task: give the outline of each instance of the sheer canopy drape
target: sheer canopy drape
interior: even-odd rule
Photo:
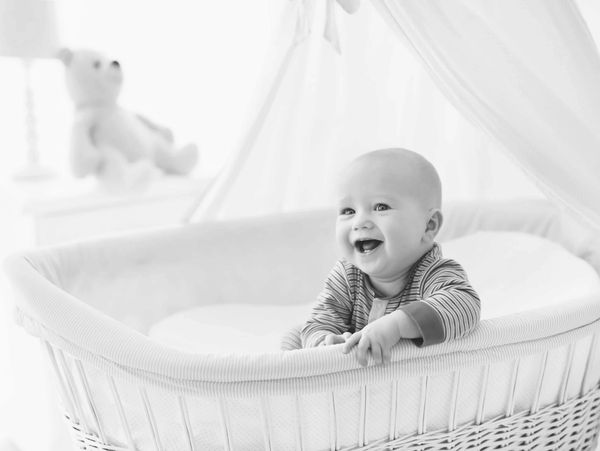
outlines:
[[[425,2],[416,0],[373,0],[373,4],[398,36],[412,48],[446,96],[462,113],[496,138],[549,194],[600,227],[600,60],[597,48],[575,3],[568,0],[497,0],[484,2],[471,0],[433,0]]]
[[[508,197],[536,192],[514,168],[497,158],[503,148],[545,191],[587,218],[600,225],[600,116],[600,57],[576,6],[569,0],[426,1],[414,0],[364,0],[358,12],[349,16],[341,8],[311,0],[290,1],[283,14],[282,29],[261,96],[257,112],[239,148],[203,200],[194,217],[208,219],[262,214],[330,205],[331,182],[337,169],[356,155],[378,147],[397,146],[409,147],[429,157],[441,173],[446,198],[483,197]],[[503,174],[504,180],[498,184],[497,174]],[[322,29],[331,42],[322,40]]]

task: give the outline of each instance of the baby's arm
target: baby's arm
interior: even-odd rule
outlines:
[[[461,337],[472,331],[479,321],[481,309],[479,296],[470,284],[464,270],[457,262],[447,259],[442,259],[434,264],[423,281],[423,299],[400,307],[413,321],[420,331],[420,338],[413,341],[419,346],[426,346],[444,342]]]
[[[300,332],[303,347],[310,347],[343,343],[350,334],[351,330],[350,321],[352,313],[352,304],[349,286],[346,281],[345,269],[342,263],[338,261],[326,279],[325,286],[319,295],[317,304],[313,309],[310,317]]]
[[[400,339],[407,338],[413,339],[418,346],[426,346],[439,343],[460,337],[471,331],[480,319],[480,303],[478,295],[471,286],[462,267],[452,260],[441,260],[431,268],[427,277],[424,281],[424,299],[400,306],[398,310],[375,321],[353,335],[345,344],[344,351],[346,353],[357,344],[357,360],[363,366],[367,365],[369,351],[372,355],[375,363],[388,363],[391,357],[390,350]]]

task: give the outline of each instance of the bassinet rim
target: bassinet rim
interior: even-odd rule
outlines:
[[[50,333],[42,326],[36,325],[24,315],[18,315],[18,320],[28,332],[33,333],[53,349],[50,353],[63,352],[75,359],[93,366],[109,376],[136,383],[142,379],[146,385],[153,386],[183,395],[233,396],[242,398],[246,397],[312,393],[341,389],[345,387],[366,386],[404,377],[431,376],[474,366],[484,368],[498,362],[512,361],[516,363],[521,358],[572,345],[579,340],[589,337],[591,341],[588,359],[593,359],[600,345],[600,318],[586,325],[560,333],[530,340],[467,350],[456,350],[425,356],[407,356],[403,346],[396,346],[392,352],[392,363],[385,365],[358,366],[352,354],[346,355],[341,353],[339,347],[316,348],[265,354],[256,359],[243,360],[244,356],[195,354],[176,352],[190,358],[187,363],[197,363],[199,367],[182,369],[202,370],[212,356],[228,370],[214,378],[177,373],[177,367],[152,368],[148,370],[120,364],[93,353]],[[267,356],[290,356],[294,354],[299,357],[304,353],[305,368],[316,360],[344,364],[344,368],[316,374],[267,374],[262,377],[245,378],[235,373],[256,370],[258,360]],[[226,372],[235,367],[234,363],[243,364],[237,371]],[[420,349],[407,341],[405,348]]]
[[[352,355],[336,355],[332,349],[311,349],[282,353],[268,353],[252,356],[244,355],[240,357],[185,353],[163,345],[84,303],[52,283],[35,268],[35,258],[39,251],[34,250],[10,256],[3,264],[14,285],[20,287],[23,292],[19,298],[19,306],[21,318],[29,318],[24,323],[43,325],[48,339],[60,338],[72,343],[78,343],[83,350],[124,368],[156,374],[162,377],[192,380],[229,382],[271,380],[274,374],[282,378],[310,377],[331,374],[360,368]],[[550,337],[593,323],[600,318],[600,299],[592,297],[570,302],[567,310],[556,313],[550,307],[483,321],[472,335],[456,341],[426,348],[418,348],[409,342],[398,345],[393,355],[394,362],[489,348]],[[50,294],[53,300],[43,299],[41,305],[35,295],[41,292]],[[131,239],[132,234],[122,236],[102,238],[106,240]],[[104,330],[106,335],[100,339],[94,334],[93,330]],[[534,324],[534,333],[529,334],[526,329]],[[146,233],[162,233],[162,229]],[[36,333],[35,327],[30,327],[30,332]],[[52,252],[51,248],[42,252]]]

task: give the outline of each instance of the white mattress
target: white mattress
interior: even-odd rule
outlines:
[[[443,243],[442,250],[445,257],[455,259],[464,267],[474,288],[478,291],[482,302],[482,320],[560,304],[578,298],[600,293],[600,280],[592,267],[557,244],[538,236],[517,232],[478,232],[473,234]],[[258,353],[279,351],[281,338],[291,327],[300,325],[307,318],[314,300],[310,299],[303,305],[253,305],[238,303],[233,298],[230,302],[194,308],[179,312],[163,319],[150,328],[149,336],[163,344],[188,352],[219,353]]]

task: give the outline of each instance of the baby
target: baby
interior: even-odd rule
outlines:
[[[402,339],[412,339],[418,346],[426,346],[454,339],[470,332],[480,319],[480,301],[461,266],[455,261],[442,258],[440,246],[434,241],[443,221],[441,210],[441,182],[433,165],[420,155],[406,149],[383,149],[364,154],[352,162],[337,183],[338,215],[336,230],[337,242],[343,258],[338,261],[329,275],[315,307],[300,333],[303,347],[344,343],[343,352],[347,353],[356,345],[358,362],[365,367],[370,353],[375,363],[388,363],[391,357],[390,349]]]

